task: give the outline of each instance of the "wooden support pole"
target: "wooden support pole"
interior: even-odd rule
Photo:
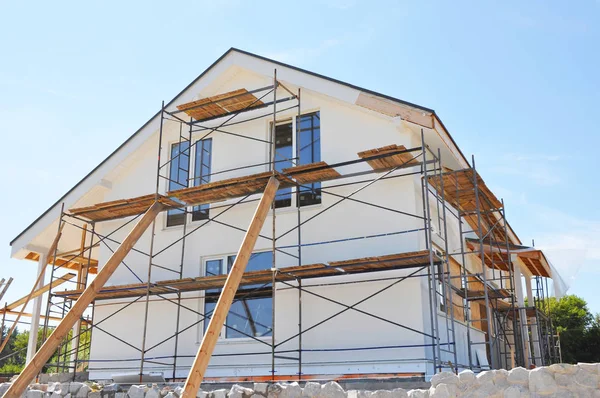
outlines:
[[[221,293],[193,364],[185,384],[181,398],[195,398],[203,378],[225,320],[231,306],[247,264],[267,215],[275,197],[280,182],[275,178],[271,177],[256,210],[236,257],[223,289]]]
[[[31,296],[31,298],[35,298],[43,294],[52,288],[54,288],[77,276],[73,273],[68,273],[51,282],[45,285],[40,288],[35,290]],[[21,305],[25,304],[28,296],[25,296],[7,305],[6,308],[9,310],[13,310]],[[3,311],[0,307],[0,312]]]
[[[31,299],[34,293],[38,288],[43,280],[44,276],[44,272],[40,272],[30,292],[24,301],[23,306],[13,324],[7,333],[6,337],[0,345],[0,354],[7,344],[19,321],[27,305]],[[64,225],[63,223],[59,228],[59,230],[56,236],[49,249],[49,253],[53,253],[56,249],[61,236]]]
[[[7,290],[11,283],[12,283],[13,279],[11,276],[8,281],[5,283],[3,288],[1,292],[0,293],[0,300],[2,299]],[[4,277],[3,280],[4,282]]]
[[[134,227],[118,248],[107,261],[90,285],[84,291],[76,302],[29,363],[6,392],[5,397],[10,398],[16,398],[21,396],[28,385],[41,370],[74,325],[80,318],[89,305],[93,302],[97,294],[105,284],[123,260],[159,213],[164,209],[164,205],[156,201],[146,212]]]

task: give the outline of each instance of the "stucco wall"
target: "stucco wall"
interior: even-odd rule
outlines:
[[[426,367],[431,340],[422,334],[381,321],[350,310],[304,334],[302,340],[304,373],[430,373]],[[347,200],[302,226],[302,244],[402,231],[414,231],[385,237],[303,247],[302,264],[308,264],[425,249],[422,219],[394,213]],[[396,143],[409,147],[420,146],[420,137],[406,126],[374,113],[306,90],[302,97],[302,112],[319,110],[321,117],[321,158],[329,164],[356,158],[356,152]],[[140,347],[143,330],[145,305],[143,299],[99,324],[92,337],[90,373],[93,379],[114,373],[139,370],[139,352],[131,346]],[[429,330],[429,311],[426,279],[412,277],[359,305],[359,309],[421,331]],[[264,375],[270,372],[270,346],[248,339],[237,339],[219,342],[207,376]],[[244,233],[213,222],[187,237],[183,271],[184,277],[202,276],[203,259],[214,256],[236,254]],[[377,182],[352,198],[422,216],[421,184],[416,175]],[[103,199],[107,201],[151,193],[155,186],[156,154],[148,145],[136,155],[135,163],[122,170]],[[265,162],[268,154],[265,144],[214,132],[212,172]],[[278,284],[275,311],[275,340],[280,343],[298,332],[298,292]],[[152,296],[149,310],[146,347],[152,347],[175,333],[176,305]],[[310,290],[350,306],[394,281],[388,280],[358,284],[315,287]],[[145,281],[148,273],[148,258],[141,253],[131,252],[109,281],[108,286]],[[302,297],[302,321],[304,329],[343,309],[338,305],[304,293]],[[202,322],[179,335],[178,378],[186,374],[201,337]],[[246,229],[255,209],[256,202],[236,206],[219,217],[220,221]],[[165,213],[156,218],[155,253],[183,235],[182,227],[165,228]],[[307,280],[304,287],[326,283],[406,276],[415,269],[357,276]],[[261,139],[268,138],[268,121],[262,119],[229,127],[228,131]],[[270,81],[247,73],[239,73],[235,78],[223,84],[221,91],[267,85]],[[177,244],[154,258],[154,263],[176,270],[181,260],[181,244]],[[297,225],[296,209],[278,209],[276,218],[278,235]],[[174,338],[147,353],[147,357],[159,362],[171,362],[174,349]],[[168,122],[164,131],[162,159],[169,159],[168,148],[176,140],[180,125]],[[323,194],[322,204],[301,209],[303,221],[339,201],[339,197]],[[126,304],[103,301],[96,305],[94,315],[96,323]],[[183,305],[203,313],[202,291],[184,294]],[[297,373],[297,360],[277,359],[278,369],[283,374]],[[200,320],[198,314],[181,309],[180,330]],[[266,170],[265,166],[215,175],[212,181]],[[151,279],[155,281],[177,278],[175,273],[153,266]],[[275,260],[278,267],[298,265],[295,258],[278,253]],[[120,220],[101,224],[98,229],[101,234],[108,234],[124,222]],[[297,245],[297,235],[294,231],[278,241],[278,246]],[[457,223],[450,223],[450,248],[458,247]],[[337,195],[348,195],[362,185],[349,185],[332,189]],[[147,363],[145,370],[164,371],[171,378],[171,366]],[[150,231],[146,231],[136,248],[149,252]],[[343,174],[370,169],[365,163],[338,170]],[[271,239],[258,239],[256,251],[271,249]],[[110,250],[102,245],[99,250],[100,265],[111,255]],[[260,234],[270,237],[272,220],[269,215]],[[298,338],[278,348],[291,351],[298,347]],[[236,357],[219,357],[220,353],[265,353]],[[111,236],[119,241],[125,237],[130,228],[126,227]],[[278,118],[293,117],[298,110],[293,109]],[[332,181],[322,183],[323,190],[340,182]],[[464,360],[465,344],[459,342],[460,355]],[[326,349],[354,349],[346,351],[318,351]],[[102,330],[118,336],[122,341],[117,341]],[[465,332],[459,324],[457,332],[461,337]],[[223,209],[211,209],[212,217]],[[161,181],[161,189],[166,190],[166,181]],[[190,224],[188,231],[201,223]],[[297,249],[286,249],[295,255]],[[270,344],[271,337],[263,339]],[[223,206],[234,201],[217,204]]]

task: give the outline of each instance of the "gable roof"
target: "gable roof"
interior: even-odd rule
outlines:
[[[371,90],[364,88],[307,70],[275,60],[249,52],[232,47],[222,55],[197,77],[170,100],[165,106],[166,108],[171,105],[192,86],[206,75],[218,64],[231,53],[235,52],[306,74],[325,80],[378,97],[404,105],[426,112],[431,113],[436,120],[441,125],[454,147],[460,155],[465,163],[469,163],[467,159],[451,136],[441,120],[433,109],[428,108]],[[53,209],[58,205],[81,184],[89,178],[104,165],[118,152],[127,145],[147,126],[160,115],[160,109],[135,132],[128,138],[107,157],[78,182],[46,210],[32,222],[10,242],[11,247],[14,242],[22,236]]]

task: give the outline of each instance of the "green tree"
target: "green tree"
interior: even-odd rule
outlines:
[[[551,297],[539,302],[538,307],[551,318],[554,327],[560,336],[561,349],[563,362],[571,363],[582,362],[600,362],[600,316],[597,315],[594,317],[587,307],[587,302],[583,299],[575,295],[568,295],[558,299]]]

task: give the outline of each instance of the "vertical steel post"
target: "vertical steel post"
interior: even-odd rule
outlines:
[[[438,147],[438,159],[440,171],[439,173],[441,193],[442,215],[443,233],[445,246],[444,251],[446,266],[446,287],[449,291],[448,299],[451,324],[452,345],[453,349],[454,369],[456,374],[458,371],[458,363],[456,345],[455,320],[454,315],[454,306],[453,293],[451,269],[448,241],[447,216],[446,209],[444,179],[442,173],[443,168],[442,164],[441,151]],[[438,192],[438,210],[440,200]],[[450,341],[447,342],[450,346]]]
[[[275,381],[275,356],[276,338],[275,340],[276,309],[275,305],[276,299],[276,275],[277,271],[276,260],[276,210],[277,192],[272,204],[272,324],[271,331],[272,335],[271,342],[271,372],[272,380]],[[277,113],[276,109],[277,97],[277,89],[278,85],[277,76],[277,70],[274,68],[273,83],[273,115],[271,141],[271,167],[273,176],[276,177],[276,165],[275,161],[276,157],[276,121]]]
[[[152,272],[153,262],[153,253],[156,224],[156,216],[152,222],[150,241],[149,256],[147,277],[146,292],[143,332],[142,340],[140,365],[139,382],[141,383],[143,379],[143,373],[145,357],[145,352],[147,333],[147,328],[149,309],[149,301]],[[155,201],[158,201],[159,190],[160,184],[161,158],[163,131],[164,113],[165,108],[164,101],[162,101],[160,116],[159,135],[157,161],[157,168],[155,192]]]
[[[486,270],[484,246],[484,240],[481,216],[481,205],[479,193],[478,181],[474,157],[472,155],[472,170],[476,204],[476,208],[480,254],[480,259],[481,263],[484,288],[483,291],[486,310],[486,319],[488,326],[488,339],[490,347],[491,367],[498,367],[498,353],[496,352],[497,344],[494,344],[496,338],[492,315],[492,310],[490,307],[490,301],[488,291],[487,274]]]
[[[176,371],[178,354],[179,329],[181,309],[181,292],[177,291],[177,307],[175,331],[174,344],[174,353],[172,379],[176,379]],[[188,208],[187,205],[184,209],[184,221],[182,234],[182,244],[179,274],[179,279],[183,279],[183,266],[184,268],[186,242],[188,219]],[[187,180],[189,185],[191,167],[192,151],[192,118],[190,118],[188,137],[188,163],[187,167],[188,175]],[[180,122],[180,142],[183,133],[182,130],[182,122]],[[194,179],[191,185],[194,186],[196,177],[194,174]],[[196,153],[198,149],[198,145],[194,146]]]
[[[438,360],[441,361],[441,354],[439,336],[439,329],[437,311],[437,294],[435,284],[435,267],[433,255],[433,249],[431,239],[431,220],[429,200],[428,178],[427,167],[427,148],[425,142],[423,129],[421,129],[421,140],[423,160],[422,190],[423,198],[423,204],[425,231],[425,241],[426,249],[429,253],[428,282],[432,335],[432,346],[434,373],[438,367],[441,371],[441,362],[438,366]]]
[[[302,282],[301,278],[297,278],[298,288],[298,367],[298,380],[302,380]],[[302,251],[301,228],[300,194],[300,184],[297,184],[296,200],[297,216],[297,233],[298,255],[298,266],[302,266]],[[300,151],[301,147],[300,142],[300,132],[301,110],[301,89],[298,88],[297,100],[298,104],[297,116],[295,125],[296,127],[296,164],[300,165]]]

